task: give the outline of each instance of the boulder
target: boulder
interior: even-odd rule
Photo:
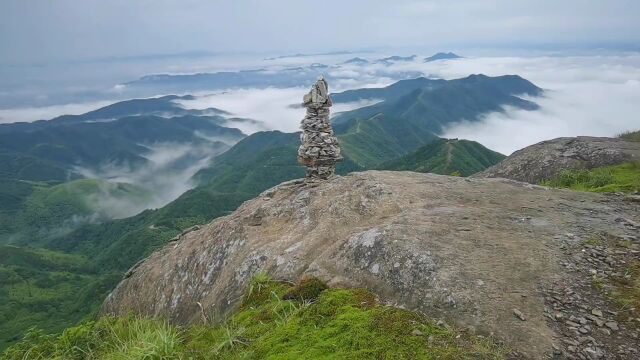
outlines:
[[[479,173],[472,175],[474,177],[499,177],[537,184],[544,180],[550,179],[558,175],[561,171],[569,169],[587,169],[618,164],[630,161],[640,161],[640,142],[632,142],[617,138],[579,136],[559,138],[538,143],[517,151],[499,163]]]
[[[635,203],[611,201],[604,195],[551,189],[504,179],[473,179],[407,172],[368,171],[311,183],[300,180],[284,183],[245,203],[233,213],[185,234],[180,241],[170,243],[146,259],[106,299],[101,313],[120,315],[132,313],[166,318],[177,324],[200,323],[203,310],[211,320],[220,321],[237,307],[252,278],[263,271],[276,279],[295,281],[305,276],[316,276],[332,286],[364,287],[374,292],[386,303],[420,312],[476,333],[493,335],[526,356],[539,360],[553,351],[555,333],[545,317],[543,286],[561,278],[570,281],[572,275],[561,265],[568,257],[561,249],[569,242],[587,239],[596,231],[619,236],[630,235],[630,229],[615,220],[621,217],[640,222],[640,216]],[[513,316],[516,308],[523,316]]]

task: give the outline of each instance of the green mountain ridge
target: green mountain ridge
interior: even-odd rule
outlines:
[[[134,185],[125,183],[117,183],[96,179],[80,179],[56,185],[41,183],[10,180],[0,180],[5,184],[23,187],[23,194],[17,196],[12,203],[6,203],[0,210],[0,219],[10,220],[0,224],[0,243],[3,238],[8,236],[12,243],[27,243],[34,245],[43,239],[51,238],[70,231],[84,223],[100,222],[118,217],[118,208],[103,205],[101,200],[106,199],[113,203],[123,206],[129,204],[142,203],[152,196],[149,191]]]
[[[422,78],[401,81],[384,88],[355,90],[333,95],[340,103],[368,99],[381,99],[382,101],[373,105],[338,114],[332,120],[335,129],[345,153],[357,164],[364,167],[374,167],[381,163],[405,155],[434,140],[448,126],[456,122],[478,120],[480,116],[489,112],[502,112],[504,106],[511,106],[526,110],[537,110],[539,105],[516,96],[522,94],[533,96],[540,95],[542,90],[523,78],[513,75],[490,77],[483,75],[472,75],[465,78],[450,80],[433,80]]]
[[[28,169],[33,167],[29,160],[46,164],[56,171],[50,171],[57,176],[48,180],[64,181],[73,176],[74,168],[78,166],[94,167],[106,163],[127,163],[138,166],[147,162],[145,155],[149,153],[149,148],[142,144],[169,143],[183,143],[200,144],[220,148],[229,148],[225,143],[208,141],[196,135],[197,131],[207,136],[226,138],[234,142],[245,136],[239,130],[224,127],[216,124],[222,120],[216,117],[202,117],[189,115],[171,118],[166,118],[155,116],[129,116],[110,122],[63,125],[26,132],[18,131],[0,134],[0,158],[11,159],[12,166],[3,166],[3,177],[16,178],[23,180],[45,180],[38,176],[28,177],[31,173]]]
[[[183,96],[170,95],[158,97],[141,99],[134,99],[117,102],[89,112],[79,115],[65,115],[59,116],[50,120],[42,120],[31,122],[21,122],[5,124],[0,124],[0,134],[12,132],[29,132],[53,127],[63,125],[70,125],[91,122],[105,122],[131,116],[154,116],[169,117],[190,115],[195,116],[212,116],[231,115],[225,111],[214,108],[210,108],[202,110],[185,109],[175,101],[184,100],[194,100],[193,96],[189,95]]]
[[[475,141],[452,139],[439,139],[420,148],[415,152],[396,159],[381,164],[377,169],[384,170],[405,171],[426,172],[449,175],[454,174],[462,176],[468,176],[474,173],[481,171],[505,158],[506,156],[488,149]]]

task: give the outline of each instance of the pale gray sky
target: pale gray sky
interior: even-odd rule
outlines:
[[[444,1],[388,0],[270,0],[1,0],[0,5],[0,63],[15,65],[77,59],[89,59],[191,51],[234,52],[312,52],[377,47],[435,47],[455,44],[508,45],[524,47],[536,44],[581,44],[640,43],[640,0],[448,0]]]

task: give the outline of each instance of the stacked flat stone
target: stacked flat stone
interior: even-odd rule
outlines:
[[[328,85],[324,79],[320,78],[314,85],[309,93],[304,96],[303,100],[303,104],[306,108],[307,113],[301,124],[302,133],[301,136],[301,144],[298,150],[298,158],[299,162],[307,167],[307,178],[314,179],[327,179],[335,173],[335,165],[342,159],[340,148],[330,123],[330,108],[332,104],[328,91]]]

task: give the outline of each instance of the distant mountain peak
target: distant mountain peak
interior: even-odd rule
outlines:
[[[404,56],[393,55],[395,56],[391,56],[379,59],[374,62],[378,63],[382,63],[387,64],[395,62],[401,62],[412,61],[416,59],[418,55],[414,55],[403,57]]]
[[[441,60],[447,60],[463,58],[463,57],[451,52],[443,53],[445,52],[439,52],[437,53],[424,59],[424,62],[429,62]]]
[[[359,57],[355,57],[353,58],[352,58],[343,62],[343,64],[365,64],[369,63],[369,61],[365,59]]]

